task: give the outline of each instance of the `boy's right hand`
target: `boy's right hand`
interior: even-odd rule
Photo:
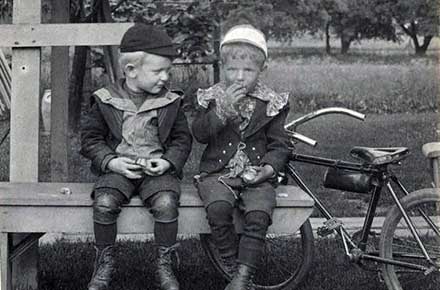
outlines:
[[[116,157],[118,158],[111,159],[107,165],[107,168],[112,171],[119,174],[123,175],[128,178],[133,179],[138,179],[143,177],[142,168],[142,167],[134,162],[136,161],[126,157]]]
[[[236,83],[234,83],[227,88],[226,87],[225,93],[225,97],[219,100],[220,104],[220,105],[224,111],[228,114],[228,117],[234,117],[238,114],[234,106],[241,99],[246,96],[246,89],[242,84]]]
[[[228,87],[225,92],[225,97],[229,103],[234,104],[246,95],[246,87],[244,86],[240,83],[235,82]]]

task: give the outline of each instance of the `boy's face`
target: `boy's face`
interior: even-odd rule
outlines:
[[[170,76],[170,71],[172,66],[172,62],[169,58],[157,55],[151,54],[147,54],[144,58],[140,65],[134,67],[132,72],[135,72],[133,82],[136,90],[147,92],[151,94],[158,94],[166,84],[169,80]]]
[[[253,91],[254,88],[257,82],[262,69],[256,62],[248,58],[238,58],[232,59],[228,57],[223,65],[223,73],[227,88],[234,83],[236,83],[246,88],[246,93]]]

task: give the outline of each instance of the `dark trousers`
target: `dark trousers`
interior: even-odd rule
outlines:
[[[213,240],[219,251],[220,255],[227,257],[233,256],[238,254],[238,262],[254,268],[258,267],[260,257],[262,256],[264,250],[265,238],[270,222],[270,217],[266,212],[260,211],[251,211],[245,214],[244,219],[244,227],[242,237],[238,239],[233,222],[233,214],[234,208],[228,203],[224,201],[218,201],[210,204],[207,208],[207,217],[211,229]]]
[[[155,240],[158,245],[168,247],[175,244],[178,230],[177,226],[178,210],[180,192],[175,190],[176,184],[169,184],[164,182],[162,186],[156,185],[154,192],[151,194],[151,186],[143,190],[141,198],[155,220],[154,227]],[[115,243],[117,232],[117,219],[121,211],[122,205],[128,202],[133,192],[123,192],[119,189],[104,186],[102,181],[99,187],[95,187],[93,194],[94,198],[93,211],[95,239],[98,246],[107,246]],[[136,190],[136,185],[141,186],[146,182],[135,181],[139,184],[134,184],[132,191]],[[122,186],[123,190],[126,190],[128,182],[127,182]]]

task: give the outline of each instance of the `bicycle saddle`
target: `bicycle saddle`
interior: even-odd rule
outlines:
[[[404,147],[375,148],[365,147],[353,147],[350,152],[351,156],[364,161],[367,163],[375,165],[382,165],[386,164],[395,163],[407,157],[409,153],[409,149]]]

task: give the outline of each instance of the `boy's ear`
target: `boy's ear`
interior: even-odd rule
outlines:
[[[262,67],[261,68],[261,72],[264,72],[267,68],[268,67],[267,63],[264,63]]]
[[[130,78],[134,78],[138,75],[137,74],[136,66],[130,63],[128,63],[124,66],[123,70],[126,76]]]

